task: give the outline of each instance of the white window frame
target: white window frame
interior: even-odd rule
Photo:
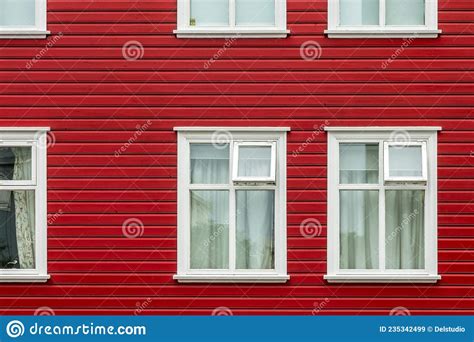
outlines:
[[[233,145],[234,150],[233,155],[234,160],[233,163],[232,178],[234,182],[262,182],[275,183],[276,156],[276,142],[272,141],[268,142],[248,141],[236,141]],[[262,146],[267,147],[271,147],[270,175],[267,177],[248,177],[238,176],[239,159],[240,151],[240,147],[245,146],[257,147]]]
[[[177,29],[173,31],[177,36],[177,38],[246,38],[286,38],[290,31],[287,28],[287,21],[286,0],[275,0],[275,26],[235,26],[235,0],[229,0],[229,25],[218,27],[202,27],[190,25],[190,14],[191,0],[177,0]]]
[[[9,26],[0,26],[0,39],[12,39],[16,38],[23,39],[40,39],[45,38],[50,33],[47,29],[47,0],[35,0],[35,26],[17,26],[13,27]]]
[[[15,146],[31,146],[32,150],[32,168],[34,177],[32,181],[2,181],[0,184],[0,190],[35,190],[35,269],[0,269],[0,283],[11,282],[46,282],[50,277],[47,272],[47,133],[50,127],[0,127],[0,146],[6,147]]]
[[[427,182],[427,160],[426,143],[425,141],[415,142],[395,142],[385,141],[383,146],[384,152],[384,178],[386,182]],[[421,151],[422,175],[419,177],[390,177],[389,147],[396,146],[402,147],[409,146],[417,146],[421,147]]]
[[[174,130],[178,132],[178,241],[177,273],[173,278],[179,282],[256,283],[285,283],[289,278],[287,271],[286,197],[286,132],[291,129],[285,127],[175,127]],[[225,132],[231,146],[235,141],[241,142],[246,141],[276,142],[277,154],[276,184],[244,185],[236,185],[231,180],[230,174],[228,184],[190,184],[190,143],[213,143],[216,132]],[[275,190],[275,223],[274,227],[275,247],[275,268],[266,270],[251,269],[247,270],[239,270],[235,268],[236,260],[235,252],[236,238],[235,208],[236,204],[235,191],[236,190]],[[208,189],[229,190],[229,269],[224,270],[218,269],[190,269],[190,190]],[[230,171],[234,161],[233,154],[234,149],[230,146]]]
[[[327,216],[328,220],[327,253],[327,274],[323,277],[329,282],[392,283],[433,283],[442,278],[438,274],[437,261],[437,133],[442,127],[325,127],[328,132],[328,199]],[[425,268],[420,270],[385,270],[385,201],[384,190],[413,190],[420,189],[425,191],[424,223],[425,241]],[[373,270],[354,269],[348,270],[339,268],[340,263],[339,256],[340,251],[339,234],[339,191],[348,189],[379,190],[379,269]],[[383,142],[392,140],[395,131],[405,131],[412,141],[421,141],[426,142],[428,161],[428,178],[426,184],[386,184],[383,178],[384,158]],[[375,184],[339,184],[339,143],[379,143],[379,182]]]
[[[328,0],[328,27],[325,31],[329,38],[377,38],[381,37],[392,38],[436,38],[442,31],[438,29],[438,0],[425,0],[425,25],[403,26],[405,25],[395,26],[385,26],[385,4],[386,0],[380,0],[379,11],[379,25],[345,26],[340,26],[340,0]]]

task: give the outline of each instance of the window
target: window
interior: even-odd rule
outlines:
[[[289,31],[286,28],[286,0],[178,0],[178,28],[174,31],[178,37],[190,38],[195,37],[228,37],[279,38],[286,37]]]
[[[407,127],[403,128],[327,127],[328,137],[328,267],[326,278],[329,282],[436,282],[440,277],[437,272],[437,135],[438,127]]]
[[[46,150],[47,142],[46,138],[47,128],[1,128],[0,137],[0,282],[26,282],[45,281],[50,277],[47,275],[46,242]]]
[[[284,282],[288,280],[286,269],[286,134],[287,128],[194,128],[178,127],[178,177],[178,271],[174,278],[181,282]]]
[[[48,33],[46,29],[46,0],[0,0],[0,38],[45,38]]]
[[[330,37],[340,38],[363,37],[419,37],[434,38],[441,32],[438,28],[437,17],[437,0],[328,0],[328,28],[325,32]]]

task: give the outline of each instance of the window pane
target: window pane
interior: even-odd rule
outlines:
[[[340,0],[340,26],[350,26],[373,25],[379,25],[379,0]]]
[[[275,0],[236,0],[236,25],[247,26],[275,26]]]
[[[359,190],[355,191],[343,190],[340,193],[340,269],[374,269],[378,268],[378,258],[379,252],[378,243],[378,229],[379,223],[378,206],[378,191]]]
[[[236,251],[236,267],[239,269],[274,269],[274,208],[274,191],[251,191],[236,191],[236,202],[237,206],[236,219],[236,238],[237,242]]]
[[[191,183],[196,184],[196,183],[205,184],[227,184],[229,181],[229,145],[224,145],[216,146],[212,144],[190,144],[191,164]]]
[[[386,240],[386,269],[424,269],[424,190],[391,190],[386,192]]]
[[[422,150],[421,146],[389,146],[389,177],[422,177]]]
[[[32,168],[31,147],[0,147],[0,180],[32,180]]]
[[[35,26],[35,0],[0,0],[0,26]]]
[[[191,244],[190,265],[192,269],[223,269],[228,268],[228,251],[229,201],[228,191],[191,191]]]
[[[425,0],[386,0],[386,25],[425,25]]]
[[[0,190],[0,269],[31,269],[35,267],[35,199],[33,190],[23,191],[18,191]]]
[[[379,155],[378,144],[340,144],[340,184],[357,184],[378,183],[379,163]]]
[[[194,20],[196,26],[229,26],[229,0],[191,0],[191,20]]]
[[[271,146],[240,146],[239,149],[238,174],[238,177],[269,177],[271,174]]]

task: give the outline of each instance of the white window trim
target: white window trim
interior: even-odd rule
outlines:
[[[21,190],[35,189],[35,269],[0,269],[0,283],[11,282],[46,282],[50,277],[47,272],[47,152],[46,148],[47,144],[47,132],[51,129],[48,127],[0,127],[0,146],[32,146],[32,158],[33,162],[32,167],[33,172],[36,176],[36,184],[29,182],[19,183],[13,182],[0,184],[0,189]]]
[[[427,182],[427,154],[426,143],[425,141],[417,142],[390,142],[386,141],[383,145],[384,153],[384,180],[387,182]],[[419,177],[390,177],[389,146],[420,146],[422,154],[422,175]]]
[[[235,0],[229,0],[229,26],[221,27],[208,27],[190,26],[190,0],[177,0],[177,29],[172,32],[179,38],[286,38],[290,31],[287,28],[287,21],[286,0],[275,0],[275,26],[266,26],[262,27],[258,26],[253,27],[247,26],[235,26]]]
[[[0,39],[40,39],[45,38],[50,33],[47,29],[47,0],[35,0],[35,26],[25,26],[21,27],[17,26],[13,27],[5,26],[0,26]]]
[[[441,127],[325,127],[328,132],[328,192],[327,223],[328,227],[327,246],[327,274],[323,277],[329,282],[386,283],[433,283],[442,278],[438,275],[437,262],[437,132]],[[380,147],[384,140],[390,141],[394,131],[402,131],[407,133],[412,140],[426,141],[428,161],[428,179],[426,185],[414,185],[409,187],[414,189],[419,188],[425,190],[425,270],[385,270],[385,226],[382,219],[379,228],[380,265],[382,270],[339,270],[339,191],[340,187],[356,189],[358,185],[339,185],[339,142],[378,142]],[[365,189],[371,186],[375,189],[400,188],[400,184],[391,186],[383,184],[383,180],[379,179],[379,183],[372,185],[361,185],[360,187]],[[385,204],[381,202],[379,208],[379,218],[385,218]],[[379,156],[382,157],[383,148],[379,147]],[[379,159],[379,167],[383,167],[383,159]],[[380,193],[380,199],[385,198]]]
[[[178,255],[178,262],[177,273],[173,278],[179,282],[244,283],[285,283],[289,278],[287,271],[286,195],[286,133],[290,129],[286,127],[192,127],[175,127],[174,130],[178,132],[178,224],[178,237],[177,241]],[[231,136],[233,141],[276,141],[277,158],[276,185],[244,186],[239,186],[239,189],[262,189],[266,188],[275,190],[275,270],[238,270],[232,269],[235,262],[235,216],[229,213],[230,270],[194,270],[189,268],[190,258],[190,203],[189,192],[190,186],[189,182],[190,162],[190,143],[212,143],[215,132],[223,132],[227,135]],[[227,184],[215,185],[212,187],[229,189],[236,188],[232,181]],[[231,198],[229,206],[236,205]],[[192,185],[192,189],[199,188],[199,185]],[[209,190],[210,185],[201,185]],[[233,148],[228,150],[232,154]]]
[[[275,183],[276,155],[276,142],[253,142],[249,141],[241,142],[236,141],[233,146],[234,146],[234,150],[233,155],[234,159],[233,163],[232,178],[234,182],[266,182]],[[271,147],[271,156],[270,177],[238,177],[238,168],[240,148],[242,146],[262,146]]]
[[[328,29],[324,31],[330,38],[417,38],[436,38],[442,31],[438,29],[438,0],[425,0],[425,25],[409,26],[385,26],[385,0],[380,0],[379,13],[379,25],[352,26],[340,26],[339,7],[339,0],[328,0]]]

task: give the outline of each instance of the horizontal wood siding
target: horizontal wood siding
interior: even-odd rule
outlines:
[[[82,1],[49,0],[48,27],[53,33],[47,40],[0,40],[0,126],[51,126],[52,136],[48,154],[48,251],[51,280],[43,285],[0,284],[0,314],[33,314],[38,307],[49,307],[57,314],[134,314],[141,305],[140,314],[211,314],[215,308],[226,307],[236,314],[388,314],[395,307],[405,307],[412,314],[474,314],[474,120],[474,2],[470,0],[439,0],[439,21],[443,33],[438,39],[414,39],[408,43],[402,39],[329,39],[322,35],[327,23],[326,0],[288,1],[288,19],[291,35],[286,39],[237,39],[224,48],[224,39],[176,39],[172,32],[176,25],[176,2],[171,0],[137,1],[90,0]],[[439,268],[443,279],[435,285],[329,284],[322,279],[326,268],[326,134],[319,129],[323,126],[442,125],[439,137]],[[171,128],[184,125],[209,126],[291,126],[288,136],[288,268],[292,279],[286,284],[182,285],[171,279],[176,270],[176,134]],[[131,217],[143,221],[144,232],[140,238],[125,238],[121,224]],[[300,231],[300,223],[310,218],[319,220],[323,226],[320,236],[305,238]],[[121,48],[129,41],[138,41],[144,48],[142,59],[124,60]],[[309,40],[320,44],[319,59],[302,60],[299,47]],[[144,125],[148,125],[137,137],[136,132]]]

